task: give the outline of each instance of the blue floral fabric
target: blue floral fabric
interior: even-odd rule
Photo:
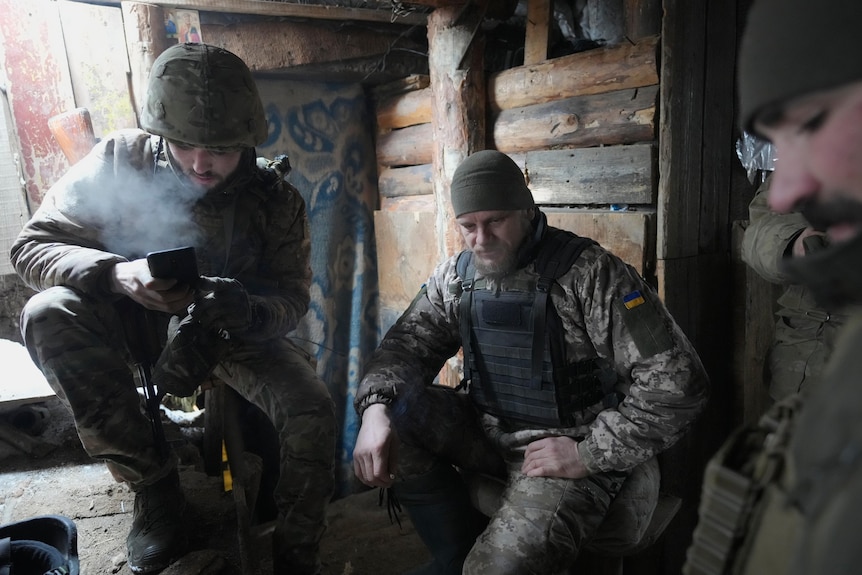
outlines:
[[[372,353],[380,339],[378,323],[378,285],[373,214],[377,201],[376,161],[367,102],[361,86],[349,84],[313,83],[279,80],[257,80],[269,122],[269,138],[258,150],[258,155],[271,158],[281,154],[288,154],[292,169],[287,179],[301,192],[306,202],[310,227],[312,280],[310,310],[291,337],[317,359],[317,372],[326,383],[336,404],[340,428],[337,466],[337,495],[348,495],[353,484],[352,455],[359,424],[352,405],[356,390],[364,370],[364,362]]]

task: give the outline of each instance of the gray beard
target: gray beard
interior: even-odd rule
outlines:
[[[518,257],[517,253],[509,252],[501,261],[492,263],[482,260],[474,255],[474,265],[477,271],[484,277],[494,280],[499,280],[517,270]]]

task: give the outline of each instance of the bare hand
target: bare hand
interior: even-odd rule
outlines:
[[[194,298],[194,291],[184,285],[177,285],[176,279],[152,278],[146,258],[131,261],[117,263],[111,271],[110,280],[112,292],[124,295],[148,309],[171,313],[178,313],[186,309],[192,302]]]
[[[548,437],[528,444],[525,451],[525,457],[521,471],[526,475],[532,477],[554,477],[576,479],[590,475],[580,458],[577,440],[567,437]]]
[[[354,472],[358,479],[363,483],[372,487],[390,487],[394,481],[397,458],[398,439],[392,429],[387,406],[380,404],[375,404],[370,406],[365,410],[353,454]]]

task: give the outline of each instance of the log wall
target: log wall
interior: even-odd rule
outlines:
[[[547,211],[552,224],[593,238],[650,277],[655,274],[655,254],[657,170],[656,131],[659,78],[657,66],[658,36],[649,36],[635,43],[614,45],[491,74],[487,83],[485,148],[497,149],[510,155],[523,168],[537,204]],[[434,163],[433,87],[419,82],[414,90],[381,98],[376,102],[378,171],[381,208],[376,217],[382,329],[386,329],[407,305],[440,259]],[[612,206],[626,211],[610,211]]]

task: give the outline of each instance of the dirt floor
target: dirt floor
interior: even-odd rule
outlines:
[[[73,518],[78,528],[78,549],[82,574],[109,574],[132,575],[125,561],[125,538],[131,524],[134,495],[127,487],[114,481],[103,464],[91,461],[80,447],[69,413],[56,399],[6,411],[0,404],[0,525],[43,514],[58,514]],[[188,502],[186,518],[191,544],[191,553],[162,573],[166,575],[195,574],[239,574],[246,575],[270,573],[268,537],[259,538],[251,547],[250,560],[244,573],[238,539],[235,501],[232,493],[224,491],[221,478],[204,474],[200,453],[203,430],[198,419],[179,425],[165,418],[171,436],[180,437],[181,480]],[[391,524],[385,509],[378,506],[378,492],[369,490],[334,501],[329,507],[329,526],[322,542],[324,575],[384,575],[400,573],[427,560],[428,556],[406,516],[402,516],[402,527]]]

